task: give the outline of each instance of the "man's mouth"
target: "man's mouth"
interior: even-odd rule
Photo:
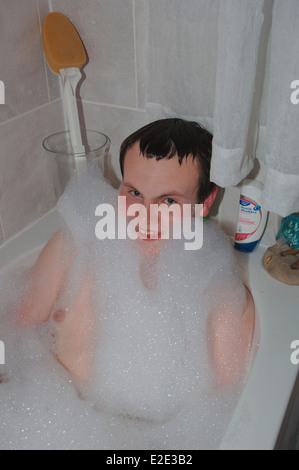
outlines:
[[[147,229],[145,229],[141,227],[136,227],[136,232],[138,232],[139,239],[140,238],[146,240],[156,240],[161,238],[161,234],[159,232]]]

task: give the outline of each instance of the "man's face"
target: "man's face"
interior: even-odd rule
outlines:
[[[124,161],[123,181],[121,187],[120,196],[126,196],[126,210],[133,204],[141,204],[146,210],[146,217],[141,221],[136,229],[140,238],[147,241],[154,239],[161,238],[161,227],[159,223],[153,230],[153,225],[150,218],[150,206],[164,204],[168,206],[175,204],[179,205],[183,214],[183,204],[193,204],[197,203],[197,194],[199,175],[199,164],[191,158],[184,159],[180,166],[177,155],[170,159],[165,158],[158,161],[154,158],[146,158],[140,152],[139,143],[136,143],[132,148],[127,151]],[[169,222],[172,223],[172,216],[170,211]]]

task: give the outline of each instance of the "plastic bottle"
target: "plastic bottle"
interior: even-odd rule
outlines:
[[[263,210],[261,203],[261,197],[263,186],[260,182],[246,179],[241,186],[241,190],[239,212],[235,235],[235,249],[248,253],[253,251],[259,242],[264,232],[267,222],[268,212]]]

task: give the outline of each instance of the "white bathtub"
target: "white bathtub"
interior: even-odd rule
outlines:
[[[299,287],[293,286],[287,286],[271,278],[265,271],[261,265],[261,260],[266,247],[259,246],[256,251],[248,255],[241,253],[237,254],[244,276],[244,281],[249,287],[253,295],[258,315],[258,325],[260,338],[258,352],[246,386],[243,391],[230,423],[220,445],[220,449],[257,449],[294,448],[295,444],[299,419],[299,395],[296,383],[298,366],[291,363],[291,341],[299,339]],[[2,245],[0,249],[0,270],[20,261],[26,265],[31,265],[34,261],[42,247],[55,231],[59,228],[57,213],[54,209]]]

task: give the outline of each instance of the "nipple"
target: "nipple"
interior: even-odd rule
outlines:
[[[53,316],[53,319],[58,323],[63,321],[66,315],[66,311],[62,309],[61,309],[57,311],[56,311]]]

